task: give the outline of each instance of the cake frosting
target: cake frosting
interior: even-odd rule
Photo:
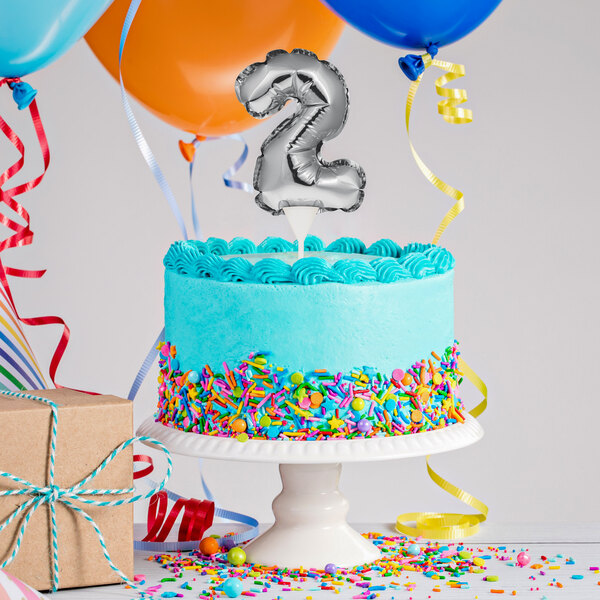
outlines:
[[[326,246],[312,235],[305,242],[306,257],[298,260],[294,244],[280,238],[269,238],[257,246],[247,239],[175,242],[165,256],[165,343],[160,348],[159,405],[156,420],[173,427],[202,434],[235,436],[242,440],[251,438],[304,440],[362,436],[397,435],[439,428],[462,420],[462,405],[455,394],[461,375],[457,366],[458,349],[454,339],[453,277],[454,259],[448,250],[429,244],[412,244],[402,247],[391,240],[381,240],[368,247],[357,238],[341,238]]]

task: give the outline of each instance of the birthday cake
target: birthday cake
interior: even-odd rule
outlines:
[[[246,239],[174,242],[165,258],[165,342],[159,346],[159,399],[156,421],[179,430],[205,435],[235,437],[242,442],[251,439],[300,441],[363,438],[404,435],[443,428],[464,420],[462,404],[456,393],[461,376],[457,363],[458,351],[454,336],[453,273],[455,261],[449,251],[436,245],[415,243],[402,247],[388,239],[367,246],[356,238],[341,238],[326,246],[315,236],[306,238],[306,257],[298,259],[295,245],[280,238],[268,238],[258,246]]]

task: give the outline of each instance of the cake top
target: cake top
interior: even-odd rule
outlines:
[[[250,240],[238,237],[228,242],[219,238],[210,238],[205,242],[193,240],[173,242],[165,257],[164,266],[168,271],[196,278],[212,278],[220,281],[265,284],[289,284],[310,285],[329,282],[353,284],[358,283],[391,283],[402,280],[419,279],[443,274],[454,269],[455,260],[447,249],[432,244],[412,243],[402,247],[390,239],[382,239],[368,247],[358,238],[344,237],[337,239],[326,247],[320,238],[308,235],[305,244],[306,258],[296,259],[297,242],[293,243],[278,237],[269,237],[257,246]]]

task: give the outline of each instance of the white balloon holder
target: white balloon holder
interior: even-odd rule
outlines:
[[[231,438],[209,436],[183,432],[156,422],[151,416],[139,428],[137,434],[157,438],[173,453],[204,458],[241,461],[278,463],[283,489],[273,502],[275,524],[245,547],[248,561],[268,566],[317,568],[322,570],[328,562],[346,568],[372,562],[380,557],[378,548],[352,528],[346,521],[349,504],[338,488],[342,462],[361,462],[408,458],[449,451],[467,446],[476,442],[483,436],[483,430],[474,417],[467,416],[464,423],[452,425],[444,429],[402,436],[363,439],[296,442],[267,440],[249,440],[243,443]]]

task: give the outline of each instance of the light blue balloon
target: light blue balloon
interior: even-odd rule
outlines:
[[[21,77],[44,67],[62,55],[87,32],[109,6],[113,0],[0,0],[0,77]]]

